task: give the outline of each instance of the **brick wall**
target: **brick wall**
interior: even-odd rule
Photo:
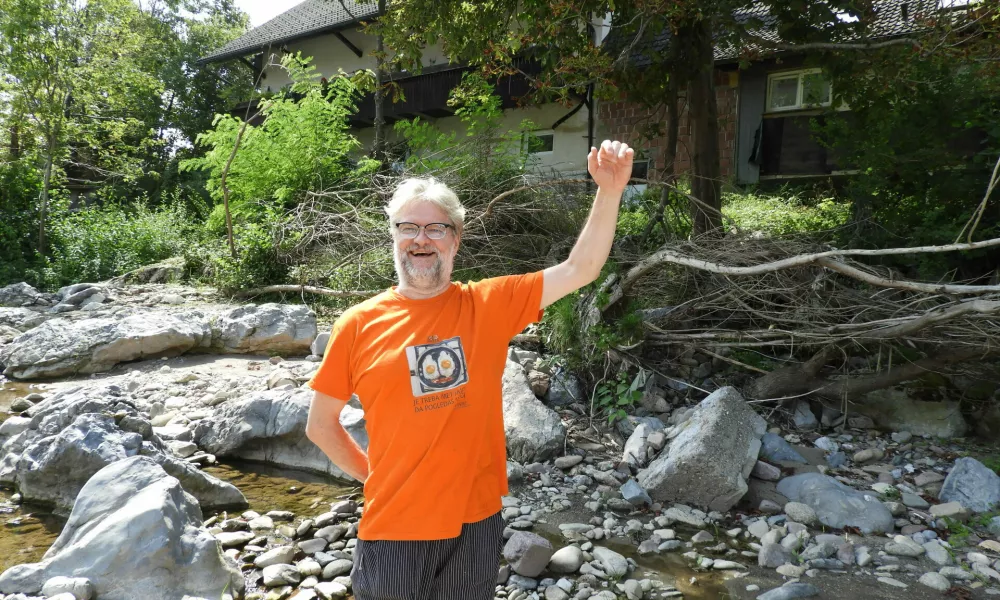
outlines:
[[[598,107],[599,139],[620,139],[639,149],[643,158],[649,158],[651,167],[657,170],[664,168],[664,152],[666,145],[666,134],[665,111],[662,107],[657,110],[652,110],[640,104],[622,98],[615,101],[601,101]],[[720,71],[715,72],[716,96],[719,119],[719,138],[721,175],[728,180],[735,176],[735,158],[738,98],[738,73],[733,71]],[[676,161],[676,172],[681,175],[691,171],[690,154],[692,139],[686,97],[682,91],[679,103],[678,151]],[[652,133],[657,124],[660,130],[657,134]]]

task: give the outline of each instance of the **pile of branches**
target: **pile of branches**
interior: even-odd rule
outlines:
[[[870,250],[843,250],[795,239],[761,239],[736,235],[670,243],[639,261],[620,278],[612,277],[600,286],[604,293],[591,298],[610,298],[593,309],[606,316],[620,310],[626,298],[641,298],[643,304],[657,306],[640,310],[646,331],[645,346],[684,350],[699,349],[762,374],[747,387],[748,395],[760,400],[812,396],[841,401],[972,360],[984,359],[1000,351],[1000,285],[953,282],[923,282],[903,279],[890,268],[866,262],[880,257],[975,250],[1000,246],[1000,239],[940,246]],[[719,354],[735,347],[804,358],[801,362],[767,373]],[[862,375],[843,376],[847,365],[868,365]],[[904,354],[891,350],[903,346],[916,351]],[[921,357],[907,360],[904,356],[916,354]]]

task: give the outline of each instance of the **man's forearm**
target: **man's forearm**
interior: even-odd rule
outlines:
[[[369,465],[367,455],[344,428],[338,422],[322,428],[310,436],[311,441],[323,451],[333,463],[346,473],[363,483],[367,478],[369,473]]]
[[[567,260],[575,269],[588,275],[591,281],[597,278],[610,253],[615,233],[622,191],[613,192],[599,187],[590,214]]]

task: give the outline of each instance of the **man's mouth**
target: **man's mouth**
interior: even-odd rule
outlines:
[[[433,256],[435,253],[431,251],[421,250],[416,250],[408,252],[410,255],[416,257],[424,257]]]

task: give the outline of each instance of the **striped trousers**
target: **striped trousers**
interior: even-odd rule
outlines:
[[[493,600],[503,542],[504,523],[499,512],[481,521],[463,525],[460,535],[452,539],[421,541],[368,541],[359,539],[355,548],[353,569],[351,575],[355,600]]]

